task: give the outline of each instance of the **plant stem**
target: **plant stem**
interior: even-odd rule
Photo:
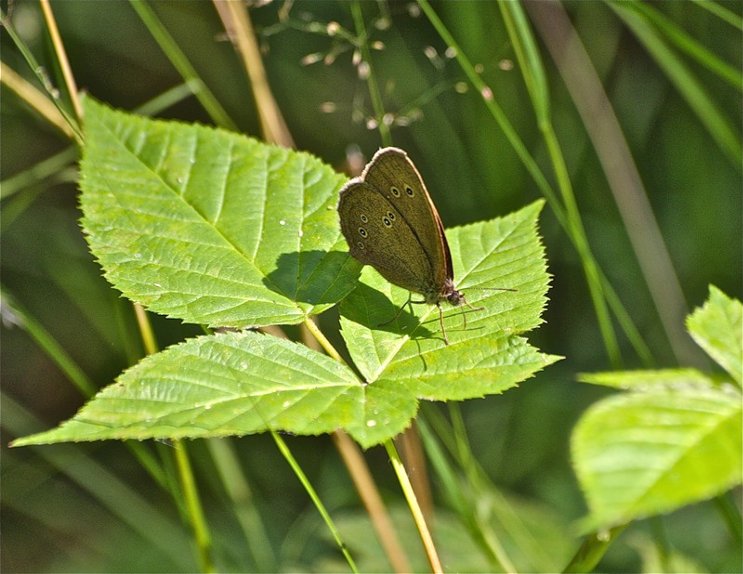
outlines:
[[[49,98],[68,125],[77,144],[82,146],[83,138],[78,123],[69,113],[61,103],[58,92],[47,75],[44,67],[40,65],[29,48],[16,32],[9,19],[4,12],[0,11],[0,23],[11,38],[28,65],[48,94]],[[38,99],[34,96],[31,100],[25,99],[29,104],[51,122],[56,123],[55,119],[51,117],[47,111],[47,107],[39,103]],[[27,99],[31,94],[27,91],[18,94]],[[2,82],[7,84],[9,79],[3,73]],[[9,68],[3,67],[4,72]],[[64,129],[65,134],[69,131]]]
[[[211,91],[200,78],[190,62],[177,43],[160,21],[150,6],[140,0],[130,0],[130,4],[147,28],[150,33],[172,64],[191,88],[193,93],[217,126],[236,131],[237,127]]]
[[[400,543],[391,519],[358,446],[345,432],[338,430],[331,435],[335,445],[340,453],[372,522],[379,540],[395,572],[402,573],[412,571],[404,549]]]
[[[52,12],[49,0],[40,0],[42,10],[62,72],[67,87],[68,93],[77,117],[79,121],[83,116],[83,110],[78,93],[76,84],[57,25]]]
[[[282,438],[277,432],[272,431],[271,435],[275,442],[279,450],[294,472],[310,497],[326,524],[338,546],[341,550],[347,562],[354,573],[358,572],[356,565],[341,537],[340,533],[314,488]]]
[[[443,573],[443,569],[439,558],[429,529],[422,511],[419,505],[408,476],[394,444],[391,440],[387,440],[384,444],[394,469],[396,473],[422,541],[432,572],[437,573]]]
[[[604,555],[611,544],[627,526],[623,525],[612,529],[593,533],[585,537],[580,547],[566,567],[563,570],[564,573],[580,573],[593,571],[598,562]]]
[[[174,441],[176,463],[182,491],[185,499],[188,518],[192,526],[195,538],[198,559],[202,572],[214,572],[215,570],[211,555],[212,550],[210,534],[205,519],[201,503],[186,448],[182,441]],[[158,352],[158,346],[147,313],[141,305],[135,303],[134,308],[138,326],[147,356]]]
[[[324,351],[332,358],[340,362],[344,362],[341,356],[317,325],[309,318],[304,321],[304,325],[320,344]]]
[[[190,520],[193,527],[199,563],[202,572],[212,573],[216,571],[212,560],[211,553],[212,548],[210,535],[205,520],[188,455],[185,447],[181,441],[177,439],[174,443],[176,461],[183,491]]]
[[[153,331],[145,309],[140,304],[134,303],[133,306],[137,322],[140,331],[146,355],[149,355],[158,352],[158,350]]]
[[[71,127],[65,120],[65,118],[43,93],[4,63],[0,61],[0,76],[2,79],[2,83],[16,93],[18,97],[36,111],[47,121],[54,127],[61,131],[68,138],[73,139],[75,135]],[[3,197],[9,194],[7,191],[3,190]]]
[[[258,41],[252,25],[246,3],[223,0],[214,0],[214,4],[221,18],[228,36],[243,60],[255,101],[263,136],[267,141],[289,148],[295,147],[291,133],[282,115],[281,110],[272,93],[261,55]]]

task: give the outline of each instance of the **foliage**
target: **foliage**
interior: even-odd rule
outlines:
[[[82,411],[45,437],[122,436],[203,436],[197,441],[112,441],[3,449],[0,568],[5,571],[347,571],[356,559],[359,570],[427,569],[390,465],[389,450],[369,448],[354,464],[336,451],[338,437],[308,436],[342,426],[368,447],[405,427],[415,414],[425,457],[410,457],[409,468],[446,571],[739,571],[742,558],[739,476],[731,472],[739,457],[740,332],[741,188],[742,5],[728,2],[345,2],[108,2],[102,27],[99,3],[70,0],[56,3],[10,2],[3,16],[1,117],[2,445],[40,432]],[[348,258],[334,212],[336,190],[381,144],[402,147],[414,159],[442,216],[454,252],[456,284],[477,309],[443,307],[449,348],[440,340],[437,308],[414,304],[390,322],[408,295]],[[388,532],[408,556],[408,568],[393,567],[387,547],[374,541],[365,488],[356,486],[358,464],[366,463],[392,512]],[[258,326],[277,335],[276,323],[288,340],[255,333],[211,333],[208,327]],[[77,102],[78,88],[128,113],[113,112],[89,99],[84,119]],[[313,348],[311,333],[328,337],[321,350],[338,349],[347,367]],[[358,414],[366,399],[373,398],[389,419]],[[711,284],[709,299],[684,325],[687,306],[703,301]],[[415,454],[413,431],[397,446]],[[549,305],[546,299],[545,251],[550,263]],[[303,396],[298,380],[313,381]],[[709,357],[725,370],[714,374]]]
[[[672,511],[682,506],[721,494],[743,481],[743,403],[740,368],[743,358],[743,307],[740,302],[727,297],[717,288],[711,286],[709,302],[689,316],[687,323],[691,334],[728,372],[730,379],[722,381],[693,369],[596,373],[582,377],[585,382],[623,389],[629,392],[607,398],[592,406],[577,425],[572,444],[577,474],[588,500],[590,514],[584,524],[590,529],[605,528],[654,514]]]
[[[548,281],[535,225],[540,203],[511,216],[454,230],[452,244],[457,269],[477,290],[505,279],[517,292],[513,295],[483,290],[474,300],[484,308],[444,347],[423,325],[430,310],[399,327],[377,336],[373,330],[392,309],[377,294],[390,287],[373,274],[344,304],[343,334],[365,384],[331,358],[291,342],[247,332],[200,337],[148,358],[94,398],[75,418],[53,431],[15,441],[19,445],[81,440],[204,437],[240,435],[269,430],[315,435],[344,428],[366,448],[385,441],[405,429],[417,410],[417,399],[460,400],[504,391],[555,359],[537,352],[517,334],[538,325]],[[323,310],[352,290],[358,267],[346,252],[338,251],[339,231],[335,209],[340,178],[313,158],[216,130],[147,120],[113,112],[87,98],[82,186],[83,225],[90,245],[112,283],[135,302],[189,322],[232,327],[292,323]]]

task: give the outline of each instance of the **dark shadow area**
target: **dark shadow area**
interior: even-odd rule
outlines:
[[[402,335],[409,335],[415,338],[427,338],[435,334],[434,332],[423,326],[418,319],[409,309],[407,303],[401,308],[390,301],[388,297],[379,291],[363,283],[358,283],[356,289],[345,298],[340,307],[341,314],[351,320],[374,330],[379,330]]]
[[[362,265],[347,252],[312,250],[281,254],[277,260],[275,269],[263,279],[266,287],[292,300],[314,305],[338,303],[352,291],[357,284]]]

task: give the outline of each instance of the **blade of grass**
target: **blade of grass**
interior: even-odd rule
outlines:
[[[456,511],[463,523],[467,526],[472,537],[478,544],[490,561],[492,571],[515,573],[516,569],[497,535],[488,524],[483,524],[476,508],[480,485],[468,478],[465,488],[455,474],[455,470],[441,448],[427,422],[428,416],[418,417],[417,421],[429,460],[436,471],[436,475],[451,505]],[[454,436],[450,426],[442,433],[448,438]],[[427,416],[433,409],[426,409]],[[439,431],[436,436],[442,436]]]
[[[482,96],[485,105],[508,140],[517,155],[541,192],[548,201],[558,221],[564,229],[568,229],[567,220],[564,209],[557,196],[541,170],[502,109],[494,99],[490,87],[486,85],[458,44],[430,5],[427,0],[418,0],[418,5],[434,27],[436,31],[446,45],[454,49],[457,61],[472,85]]]
[[[735,13],[720,3],[710,0],[690,0],[700,8],[706,10],[725,22],[733,26],[743,32],[743,19]]]
[[[640,175],[620,126],[593,66],[560,3],[528,5],[528,9],[566,85],[601,164],[642,272],[667,337],[678,361],[683,364],[706,364],[703,355],[683,330],[684,319],[688,312],[681,285],[656,220]],[[621,321],[627,321],[627,315],[622,315]]]
[[[400,573],[413,571],[404,549],[400,543],[395,527],[372,477],[368,466],[359,448],[345,432],[337,431],[331,435],[334,442],[343,459],[370,518],[378,539],[394,571]]]
[[[2,307],[2,315],[4,323],[21,327],[58,367],[80,392],[84,397],[91,397],[97,390],[93,383],[84,372],[42,325],[21,306],[12,295],[7,292],[4,288],[0,287],[0,303]]]
[[[178,524],[174,523],[159,509],[153,506],[125,481],[112,474],[109,470],[85,455],[77,445],[58,445],[53,448],[43,447],[30,447],[39,457],[65,477],[76,484],[94,500],[147,541],[157,548],[186,571],[192,568],[193,564],[183,558],[188,555],[186,544],[175,546],[172,541],[181,539],[178,534],[181,530]],[[45,425],[4,392],[2,396],[3,414],[3,426],[11,435],[22,436],[42,429]]]
[[[699,81],[658,35],[647,19],[643,17],[623,3],[609,2],[609,6],[632,31],[665,73],[707,130],[712,138],[736,168],[741,171],[741,142],[734,129],[727,120]]]
[[[206,522],[202,504],[193,474],[187,448],[181,439],[173,441],[176,468],[179,481],[177,487],[170,490],[183,513],[181,502],[185,502],[185,513],[193,532],[197,557],[202,572],[216,572],[212,556],[213,551],[210,532]],[[133,307],[146,355],[154,354],[159,350],[152,327],[147,313],[141,305],[134,303]],[[183,498],[177,495],[179,491]]]
[[[58,174],[76,160],[79,154],[77,150],[73,147],[67,147],[60,152],[40,161],[31,167],[0,182],[0,199],[5,200],[22,190],[26,189]]]
[[[382,97],[376,80],[376,76],[373,72],[370,53],[367,40],[367,34],[362,11],[361,4],[358,0],[354,0],[351,4],[351,11],[357,36],[358,48],[361,52],[362,60],[369,67],[369,71],[366,75],[366,80],[375,116],[376,126],[380,133],[381,141],[383,146],[388,146],[392,145],[392,141],[390,129],[385,120],[385,112]]]
[[[341,537],[340,533],[314,488],[306,475],[279,434],[275,432],[270,432],[279,450],[298,478],[313,502],[344,556],[351,569],[354,573],[358,572],[356,565]]]
[[[665,35],[672,44],[695,60],[701,65],[727,82],[739,91],[743,91],[743,77],[738,69],[726,63],[664,15],[656,8],[648,4],[640,3],[624,4],[629,9],[644,17],[655,26],[657,30]]]
[[[46,91],[57,110],[68,126],[72,136],[78,144],[82,144],[82,137],[78,123],[68,112],[61,103],[57,91],[52,85],[45,73],[45,68],[38,63],[30,49],[18,35],[9,19],[4,12],[0,11],[0,23],[11,38],[28,65]],[[46,105],[42,104],[35,96],[25,101],[46,118],[50,113]],[[58,122],[58,118],[53,118],[49,115],[48,119],[53,123]],[[28,98],[31,94],[24,91],[21,96]],[[3,82],[6,76],[3,72]],[[68,130],[62,129],[67,134]]]
[[[194,95],[193,86],[191,83],[185,82],[174,86],[155,96],[151,99],[133,110],[135,113],[148,116],[155,116],[161,113],[161,112]]]
[[[542,564],[545,571],[554,561],[541,540],[535,537],[530,527],[525,523],[520,514],[492,481],[486,472],[473,455],[464,427],[459,405],[455,403],[449,403],[447,407],[452,423],[448,422],[437,408],[425,408],[425,421],[461,471],[467,478],[472,517],[464,519],[465,523],[472,522],[479,532],[474,536],[482,536],[486,544],[492,548],[487,553],[494,552],[504,567],[514,572],[516,568],[513,557],[505,552],[507,547],[513,555],[516,549],[529,556],[533,566]],[[495,519],[505,535],[499,536],[486,516],[478,509],[484,496],[488,496],[490,504],[491,520]],[[427,440],[426,444],[427,452],[430,445]],[[510,541],[503,540],[507,536]]]
[[[212,557],[212,549],[211,536],[207,526],[187,451],[182,441],[174,441],[175,456],[184,496],[195,538],[197,555],[202,572],[217,572]]]
[[[194,68],[175,40],[165,28],[154,12],[144,0],[130,0],[131,5],[171,63],[191,88],[194,94],[216,125],[237,132],[237,127],[211,91],[203,82]]]
[[[259,511],[253,503],[253,494],[249,484],[242,470],[231,439],[224,439],[209,439],[207,443],[222,483],[226,489],[242,531],[243,536],[255,562],[256,570],[260,572],[272,572],[277,571],[278,567],[274,553]]]
[[[521,4],[515,3],[500,3],[499,7],[522,72],[535,112],[538,126],[546,144],[567,216],[568,231],[580,256],[605,348],[613,365],[618,366],[621,362],[621,357],[604,292],[604,288],[599,267],[592,253],[579,210],[563,153],[552,123],[549,105],[548,83],[543,77],[544,71],[536,45]]]
[[[411,484],[398,453],[392,441],[388,439],[384,445],[397,476],[420,536],[428,560],[432,570],[436,574],[443,573],[443,569],[434,543],[429,529],[417,500]]]
[[[620,360],[619,349],[612,326],[603,292],[600,272],[588,245],[577,208],[574,204],[570,182],[555,138],[550,136],[550,130],[545,131],[547,145],[554,163],[555,170],[566,207],[563,206],[542,172],[511,124],[504,112],[494,100],[491,90],[482,80],[471,63],[430,5],[427,0],[419,0],[418,4],[447,46],[454,48],[459,63],[471,84],[482,94],[485,105],[505,135],[540,190],[549,203],[558,221],[571,239],[581,258],[604,343],[612,363],[618,364]],[[547,101],[541,92],[534,96],[535,109],[543,115],[549,110]],[[529,84],[537,88],[545,85],[543,80],[535,77],[528,80]],[[533,56],[533,49],[524,47],[524,54]],[[500,4],[502,10],[508,10],[512,3]]]

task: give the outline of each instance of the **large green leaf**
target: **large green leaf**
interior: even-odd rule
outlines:
[[[605,399],[588,410],[575,429],[572,446],[575,469],[588,501],[590,513],[584,522],[586,528],[604,528],[642,517],[674,510],[684,505],[715,496],[743,482],[743,402],[739,388],[717,376],[711,377],[693,369],[668,369],[655,371],[600,373],[581,376],[584,381],[631,391]],[[688,318],[688,325],[696,340],[735,377],[739,370],[734,363],[740,360],[741,305],[712,287],[708,302]]]
[[[438,309],[431,305],[406,306],[395,320],[391,321],[408,296],[408,292],[389,284],[370,268],[363,270],[360,286],[344,300],[341,306],[343,334],[354,362],[368,382],[377,385],[405,385],[420,397],[435,400],[464,399],[504,390],[557,358],[540,354],[517,335],[537,326],[546,301],[548,282],[543,250],[536,229],[536,221],[543,202],[537,202],[509,216],[449,230],[447,235],[452,251],[459,288],[464,291],[471,306],[450,307],[446,302],[442,303],[446,331],[450,344],[446,345],[440,332]],[[511,291],[492,290],[497,287],[515,289]]]
[[[121,375],[116,382],[101,391],[70,420],[56,429],[17,440],[15,445],[108,439],[124,439],[206,437],[241,435],[269,430],[280,430],[303,434],[322,434],[347,426],[362,416],[363,387],[351,370],[334,360],[293,342],[253,332],[243,332],[198,337],[148,357]]]
[[[341,304],[342,333],[355,364],[367,383],[367,418],[359,421],[352,433],[363,441],[377,442],[386,425],[403,430],[417,409],[417,399],[438,400],[461,400],[503,392],[560,358],[541,353],[517,335],[538,325],[545,303],[549,279],[536,225],[543,202],[535,203],[509,216],[453,229],[447,232],[459,284],[476,310],[463,307],[454,308],[445,303],[445,322],[449,344],[445,343],[439,331],[438,308],[430,305],[417,305],[403,311],[396,320],[390,321],[409,296],[407,291],[391,285],[369,267],[362,272],[360,285]],[[490,290],[496,287],[513,288],[515,292]],[[383,417],[385,425],[380,427],[378,417]]]
[[[593,528],[611,526],[642,517],[674,510],[684,505],[714,496],[741,482],[742,450],[741,395],[718,390],[687,389],[679,392],[656,391],[644,393],[627,393],[606,399],[593,406],[582,418],[573,435],[573,456],[577,474],[588,501],[590,512],[586,525]]]
[[[217,436],[281,430],[302,434],[317,434],[344,428],[365,448],[388,439],[405,429],[417,412],[419,399],[460,400],[505,391],[558,358],[538,352],[517,334],[538,324],[548,280],[535,224],[540,204],[535,204],[511,216],[451,231],[454,262],[474,286],[489,286],[504,281],[517,292],[471,291],[475,303],[485,309],[471,312],[466,328],[449,325],[450,346],[412,320],[410,334],[395,333],[396,325],[388,331],[376,331],[343,317],[344,335],[366,381],[360,381],[350,369],[301,345],[249,332],[200,337],[149,357],[119,377],[117,383],[105,389],[68,422],[53,430],[16,441],[20,445],[78,440]],[[371,289],[391,289],[367,270],[367,280],[344,305],[345,313],[360,311],[369,299],[383,311],[394,310],[394,304]],[[366,351],[369,347],[381,351],[374,362]],[[466,244],[470,259],[462,257],[462,246]],[[424,309],[419,318],[431,313],[431,309]]]
[[[108,280],[128,297],[153,311],[190,322],[216,326],[240,327],[295,323],[336,303],[352,289],[360,266],[348,254],[337,223],[337,191],[346,179],[312,156],[265,144],[239,135],[207,127],[151,120],[114,111],[88,98],[85,102],[85,142],[81,173],[83,224],[92,253],[98,258]]]

